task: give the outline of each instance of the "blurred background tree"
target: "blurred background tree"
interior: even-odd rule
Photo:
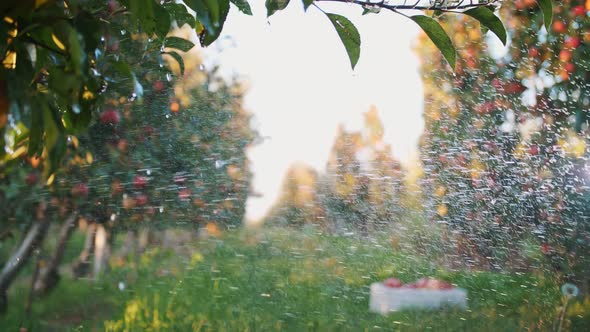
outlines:
[[[384,129],[376,108],[372,107],[368,112],[364,113],[364,128],[358,132],[349,132],[343,126],[339,127],[325,171],[319,174],[307,166],[295,165],[287,172],[280,197],[267,216],[265,222],[291,225],[316,224],[331,232],[359,231],[366,235],[371,231],[380,229],[400,219],[402,214],[401,200],[404,192],[403,179],[404,173],[399,162],[393,158],[390,146],[383,142]]]

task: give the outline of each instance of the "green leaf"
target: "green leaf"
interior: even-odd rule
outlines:
[[[182,27],[184,24],[188,24],[191,27],[195,27],[196,23],[195,17],[189,13],[184,5],[176,3],[167,3],[163,5],[168,11],[172,19],[176,21],[178,27]]]
[[[32,103],[34,107],[31,110],[31,123],[29,127],[30,132],[28,146],[28,155],[31,156],[40,154],[42,149],[42,144],[41,146],[43,131],[43,110],[39,107],[35,106],[41,106],[37,103]]]
[[[232,4],[233,4],[243,13],[247,15],[252,15],[251,7],[250,6],[247,0],[230,0]]]
[[[161,38],[163,38],[167,35],[170,30],[171,24],[171,18],[170,14],[167,9],[157,3],[154,9],[156,23],[155,33]]]
[[[538,0],[538,2],[539,6],[543,13],[544,20],[544,24],[547,31],[549,33],[553,17],[553,9],[552,0]]]
[[[90,103],[86,102],[81,98],[80,99],[81,102],[77,105],[73,105],[69,107],[63,118],[66,124],[67,133],[77,134],[84,131],[90,124],[92,112]]]
[[[165,38],[164,45],[165,47],[174,48],[180,50],[184,52],[187,52],[194,47],[194,43],[186,39],[178,37],[172,36]]]
[[[451,40],[444,30],[437,21],[429,17],[422,15],[416,15],[410,17],[413,21],[417,23],[424,31],[437,47],[454,70],[456,63],[456,52]]]
[[[361,46],[360,36],[358,31],[351,21],[345,17],[337,14],[326,13],[326,14],[334,26],[346,50],[350,60],[351,66],[353,70],[357,63],[360,56],[360,44]]]
[[[506,31],[500,19],[495,15],[494,15],[493,11],[486,7],[480,7],[466,10],[464,14],[468,15],[478,20],[482,26],[484,26],[494,33],[501,41],[505,46],[507,37]]]
[[[70,56],[70,62],[76,74],[79,75],[81,71],[81,69],[84,59],[83,59],[85,55],[81,46],[77,30],[73,29],[69,29],[68,40],[67,39],[68,48],[68,52]]]
[[[222,30],[226,18],[229,11],[229,0],[184,0],[187,5],[196,12],[198,21],[202,24],[205,29],[199,36],[205,46],[209,45],[218,38]]]
[[[289,3],[289,0],[266,0],[265,5],[267,9],[267,17],[269,17],[279,10],[282,10],[286,8]]]
[[[101,24],[98,18],[84,10],[74,17],[74,24],[77,31],[82,35],[84,42],[84,48],[86,53],[93,53],[95,49],[99,47],[101,35]]]
[[[155,7],[156,3],[152,0],[129,0],[129,10],[134,18],[138,21],[140,26],[142,30],[148,33],[153,33],[156,29],[156,20]]]
[[[220,18],[220,12],[221,4],[225,2],[229,4],[229,1],[225,1],[221,0],[222,1],[214,0],[203,0],[208,9],[209,13],[209,16],[213,25],[213,26],[217,26],[219,24]]]
[[[218,38],[221,33],[225,21],[230,9],[229,0],[220,0],[219,3],[220,15],[219,20],[219,24],[216,28],[215,33],[205,33],[202,39],[204,45],[207,46],[214,42]]]
[[[172,56],[178,63],[180,68],[181,76],[184,75],[184,70],[185,70],[184,66],[184,62],[182,57],[176,52],[170,51],[172,52],[165,52],[162,54],[166,54]]]
[[[52,150],[58,142],[60,133],[59,123],[50,107],[45,103],[43,106],[43,120],[45,132],[45,146],[49,152]]]
[[[307,10],[310,5],[315,1],[313,0],[303,0],[304,9]]]
[[[205,29],[211,33],[215,32],[215,28],[212,23],[209,14],[209,10],[203,0],[184,0],[184,3],[190,8],[196,12],[197,17],[198,21],[202,24]]]

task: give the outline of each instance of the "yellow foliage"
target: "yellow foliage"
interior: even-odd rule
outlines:
[[[448,212],[448,209],[446,205],[444,204],[442,204],[438,206],[437,211],[438,215],[442,217],[446,216]]]
[[[570,131],[565,139],[559,139],[558,144],[563,150],[566,154],[572,157],[579,158],[583,157],[585,154],[587,146],[586,141],[575,133]]]
[[[51,35],[53,43],[59,48],[59,49],[63,51],[65,50],[65,46],[58,37],[54,34]]]
[[[93,156],[90,152],[86,152],[86,161],[88,164],[92,164],[93,162]]]

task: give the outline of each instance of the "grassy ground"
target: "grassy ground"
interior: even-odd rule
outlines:
[[[22,308],[26,292],[24,287],[16,287],[10,295],[11,306],[9,314],[0,319],[0,326],[11,332],[23,325],[34,331],[93,330],[130,331],[168,330],[179,331],[261,331],[274,330],[361,331],[365,330],[440,331],[483,331],[558,330],[560,322],[560,314],[563,302],[558,285],[540,275],[500,273],[451,272],[438,269],[427,257],[400,253],[391,249],[387,241],[373,241],[331,237],[296,231],[274,229],[259,232],[241,231],[195,243],[184,249],[186,255],[159,248],[151,249],[139,258],[113,259],[113,270],[98,282],[83,280],[64,280],[52,294],[36,302],[30,315],[25,318]],[[385,317],[368,312],[369,284],[393,275],[405,281],[412,281],[423,276],[433,276],[450,281],[469,291],[469,310],[403,311]],[[568,303],[568,309],[561,325],[563,330],[590,331],[590,301],[573,300]]]

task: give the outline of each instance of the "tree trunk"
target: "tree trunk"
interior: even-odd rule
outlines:
[[[111,235],[108,229],[101,224],[97,226],[94,244],[94,267],[93,274],[94,278],[98,278],[100,274],[106,270],[108,261],[111,251]]]
[[[79,258],[73,265],[72,269],[74,277],[79,278],[84,277],[89,275],[90,269],[90,256],[94,249],[95,238],[96,230],[96,223],[89,223],[87,227],[85,243],[84,248],[80,254]]]
[[[7,306],[7,291],[10,286],[22,268],[28,261],[33,252],[42,242],[46,234],[49,223],[47,219],[44,215],[44,204],[40,204],[37,213],[37,219],[30,227],[21,243],[16,251],[5,264],[0,274],[0,313],[5,313]]]
[[[77,213],[74,212],[65,220],[61,228],[57,245],[54,254],[46,265],[41,270],[38,278],[34,285],[34,291],[35,295],[42,295],[46,294],[56,286],[60,278],[58,270],[60,264],[63,258],[67,244],[73,232],[77,218]]]

